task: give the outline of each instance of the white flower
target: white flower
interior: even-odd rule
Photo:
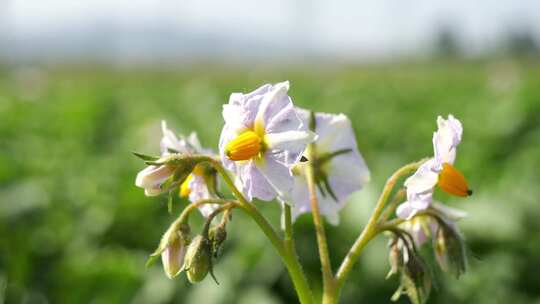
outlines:
[[[135,185],[141,188],[145,188],[145,195],[150,196],[156,196],[166,191],[160,187],[174,172],[174,168],[166,165],[161,166],[149,166],[144,169],[138,173],[136,178]]]
[[[289,83],[283,82],[273,85],[267,84],[248,94],[236,93],[231,94],[228,104],[224,105],[223,112],[225,124],[221,134],[219,146],[222,160],[226,168],[234,172],[236,176],[236,182],[248,200],[255,198],[268,201],[278,197],[287,197],[292,189],[293,179],[290,169],[292,165],[298,162],[307,144],[316,137],[313,133],[309,132],[296,113],[291,99],[288,95]]]
[[[440,115],[437,119],[438,130],[434,133],[433,137],[434,157],[422,164],[414,174],[405,181],[405,186],[407,189],[407,201],[399,206],[397,210],[397,215],[402,218],[410,219],[418,212],[426,209],[431,204],[434,188],[437,184],[444,191],[450,194],[464,197],[472,194],[463,175],[453,167],[456,155],[456,149],[461,140],[463,130],[460,121],[449,115],[447,120],[443,119]]]
[[[162,155],[167,155],[172,153],[193,154],[213,155],[212,151],[208,149],[204,149],[201,145],[196,132],[191,132],[188,137],[181,136],[181,135],[177,137],[173,131],[168,128],[165,120],[162,120],[161,125],[163,135],[160,144],[161,151]]]
[[[170,243],[161,254],[162,262],[164,270],[168,278],[172,279],[180,273],[183,269],[185,255],[187,250],[186,245],[181,237],[178,237]]]
[[[180,186],[180,197],[187,197],[193,202],[214,197],[214,188],[210,189],[208,184],[211,183],[211,187],[217,187],[217,178],[214,171],[205,165],[196,165],[193,171]],[[202,148],[196,133],[192,132],[187,138],[182,136],[176,136],[174,132],[168,129],[166,122],[161,122],[163,136],[160,143],[161,155],[166,156],[173,153],[188,154],[195,154],[212,155],[212,151],[207,149]],[[160,187],[174,172],[174,168],[167,166],[149,166],[137,174],[136,185],[145,189],[146,196],[153,196],[158,195],[168,190]],[[200,212],[206,217],[217,208],[217,205],[207,204],[199,207]]]
[[[354,192],[360,190],[370,179],[370,173],[364,160],[357,147],[356,138],[349,119],[343,114],[315,113],[314,131],[319,136],[311,147],[315,148],[309,154],[316,158],[308,160],[314,167],[317,189],[317,195],[320,212],[325,216],[329,223],[335,225],[339,224],[339,210],[344,207],[348,197]],[[300,163],[293,169],[294,177],[294,185],[291,197],[293,203],[292,212],[293,219],[304,213],[311,212],[311,207],[304,167],[309,163]],[[302,109],[296,109],[304,124],[310,125],[311,116],[309,111]]]

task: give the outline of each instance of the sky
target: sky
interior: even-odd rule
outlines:
[[[299,57],[313,56],[337,58],[385,58],[425,53],[442,27],[450,28],[459,38],[468,53],[480,53],[497,44],[508,32],[527,29],[540,41],[540,0],[480,0],[476,1],[456,0],[447,1],[429,0],[327,1],[320,0],[272,1],[239,0],[231,1],[195,0],[41,0],[0,0],[0,55],[12,58],[34,58],[45,57],[78,58],[83,56],[117,60],[140,60],[146,58],[225,58],[231,60],[257,59],[267,57]]]

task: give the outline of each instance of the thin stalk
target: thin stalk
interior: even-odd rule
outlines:
[[[398,190],[384,211],[379,222],[383,223],[389,219],[396,209],[399,203],[405,198],[406,194],[406,190],[403,188],[399,190]]]
[[[293,237],[293,232],[292,219],[291,208],[289,204],[285,203],[284,204],[284,217],[285,235],[285,239],[284,237],[285,242],[287,242],[292,241]]]
[[[305,167],[305,171],[310,199],[311,207],[318,245],[319,255],[322,269],[323,279],[323,303],[335,303],[335,280],[331,266],[326,235],[323,221],[320,212],[317,196],[315,178],[313,166],[309,165]]]
[[[295,251],[288,248],[284,242],[262,214],[257,209],[254,205],[247,201],[241,192],[237,188],[227,172],[220,163],[212,158],[208,157],[206,160],[216,169],[235,196],[239,201],[239,207],[252,218],[263,231],[274,247],[282,259],[288,271],[300,301],[303,304],[308,304],[313,303],[313,299],[311,291]]]
[[[338,296],[342,287],[360,254],[369,241],[375,237],[380,231],[377,227],[377,222],[394,187],[399,178],[415,171],[425,160],[424,160],[406,165],[399,169],[388,179],[378,200],[375,208],[367,224],[345,257],[336,275],[337,291]]]

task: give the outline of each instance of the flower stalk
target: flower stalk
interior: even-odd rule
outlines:
[[[367,224],[345,257],[336,275],[336,292],[338,297],[340,291],[344,284],[351,270],[367,243],[377,235],[381,231],[378,227],[377,223],[391,194],[394,187],[400,177],[407,175],[413,172],[427,160],[424,159],[407,165],[402,167],[392,174],[392,176],[388,179],[378,200],[375,208]]]
[[[306,172],[306,176],[311,206],[318,246],[323,278],[323,303],[335,303],[335,280],[332,269],[330,259],[325,229],[320,212],[317,195],[314,169],[312,163],[305,168]],[[311,159],[309,155],[307,159]],[[308,149],[312,151],[314,149]]]
[[[240,192],[223,166],[216,160],[209,157],[207,161],[216,169],[239,202],[239,208],[251,217],[261,229],[266,236],[270,241],[282,259],[287,269],[292,280],[299,299],[300,303],[305,304],[313,303],[313,298],[312,293],[304,273],[298,259],[294,246],[292,246],[292,239],[288,243],[287,239],[283,240],[262,214],[258,211],[256,207],[245,199],[244,195]],[[292,237],[292,223],[289,223],[288,234]],[[286,223],[291,221],[286,219]]]

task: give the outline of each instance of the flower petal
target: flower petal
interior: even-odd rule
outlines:
[[[407,187],[407,192],[414,193],[422,193],[434,188],[437,183],[438,179],[438,172],[435,172],[433,169],[436,163],[434,159],[430,159],[419,167],[417,171],[405,181],[404,185]]]
[[[230,160],[227,156],[225,146],[226,148],[227,143],[234,139],[237,135],[237,133],[230,127],[226,124],[223,128],[220,136],[219,145],[219,149],[222,162],[225,168],[234,171],[236,167],[235,162]]]
[[[456,153],[456,146],[460,143],[463,129],[460,121],[456,119],[451,115],[449,115],[447,120],[443,119],[440,115],[437,119],[438,130],[433,134],[433,142],[435,159],[438,164],[447,163],[454,164]]]
[[[285,108],[288,104],[292,103],[291,99],[287,94],[289,87],[289,83],[290,82],[286,81],[273,85],[270,91],[266,93],[260,103],[255,119],[255,125],[258,125],[266,129],[267,124],[269,124],[271,118],[275,117],[278,112]]]
[[[408,202],[404,202],[397,207],[396,212],[397,216],[403,219],[407,219],[408,220],[412,218],[417,212],[417,210],[411,206]]]
[[[453,222],[455,222],[467,217],[469,215],[465,211],[449,207],[443,204],[436,202],[432,204],[432,207],[439,212],[447,219]]]
[[[135,185],[142,188],[153,188],[159,185],[165,181],[173,172],[173,168],[166,166],[148,166],[137,174]]]
[[[279,197],[287,201],[290,199],[290,193],[292,189],[293,183],[293,177],[291,172],[289,166],[282,163],[271,155],[265,155],[264,161],[257,164],[259,170],[266,179],[271,186],[275,191]]]
[[[316,139],[316,134],[310,131],[286,131],[286,132],[267,134],[264,140],[269,150],[266,154],[278,154],[284,152],[284,154],[277,157],[286,164],[294,164],[299,160],[307,145]]]
[[[431,191],[429,191],[425,193],[408,193],[407,198],[408,201],[410,205],[418,211],[420,211],[424,210],[428,208],[432,202],[432,198],[433,194]]]
[[[239,179],[242,190],[248,200],[251,201],[254,197],[264,201],[270,201],[274,199],[278,194],[273,186],[269,183],[267,178],[262,174],[255,164],[253,160],[241,165],[237,165],[238,173],[237,179]]]

